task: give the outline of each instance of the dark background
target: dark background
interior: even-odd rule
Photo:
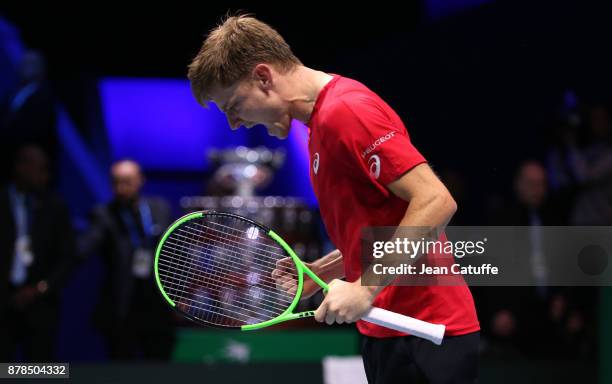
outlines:
[[[588,2],[519,1],[489,2],[466,1],[453,3],[412,1],[401,5],[379,4],[335,6],[328,4],[241,5],[189,4],[137,7],[117,7],[97,3],[64,7],[48,4],[4,6],[3,14],[19,28],[26,45],[42,51],[48,59],[50,79],[63,83],[58,89],[77,123],[86,120],[83,93],[88,81],[104,76],[184,77],[187,65],[198,50],[203,37],[229,11],[247,10],[278,29],[306,65],[358,79],[377,92],[398,111],[406,123],[414,140],[434,166],[452,166],[468,171],[471,177],[493,188],[504,189],[506,176],[521,158],[541,156],[542,136],[551,117],[561,105],[564,90],[573,89],[585,101],[607,102],[609,97],[611,53],[605,46],[612,31],[607,10]]]
[[[206,33],[229,11],[245,10],[276,28],[306,66],[358,79],[383,97],[403,118],[413,142],[440,175],[450,171],[461,176],[462,199],[459,210],[461,224],[486,224],[492,201],[513,198],[512,179],[519,163],[529,158],[543,161],[552,142],[551,131],[564,115],[564,94],[571,89],[578,98],[580,112],[595,104],[610,107],[612,94],[612,53],[609,40],[612,35],[612,13],[602,6],[583,1],[422,1],[399,4],[372,2],[365,4],[299,3],[293,2],[280,5],[213,4],[202,2],[163,4],[143,3],[138,6],[92,2],[70,5],[47,2],[13,2],[0,5],[0,16],[15,25],[25,46],[42,52],[48,61],[48,76],[55,93],[102,164],[111,164],[108,142],[104,144],[97,81],[104,77],[185,78],[187,65],[196,54]],[[98,293],[100,262],[93,259],[82,266],[66,288],[59,355],[67,361],[106,361],[100,339],[85,322],[93,304],[86,298]],[[563,357],[569,366],[577,362],[576,377],[592,379],[596,364],[607,365],[596,344],[594,353],[576,358]],[[96,202],[89,195],[75,202],[74,193],[69,199],[77,231],[85,226],[83,213]],[[161,184],[176,177],[199,184],[203,175],[186,174],[175,175],[153,174],[148,178]],[[521,360],[526,373],[564,365],[544,355],[541,367]],[[506,366],[499,360],[484,367],[490,376],[502,376]],[[595,305],[593,317],[598,320],[601,307]],[[591,323],[591,331],[598,332],[598,323]]]

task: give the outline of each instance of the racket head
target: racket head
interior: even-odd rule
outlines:
[[[154,268],[157,286],[165,302],[184,317],[203,325],[224,328],[249,330],[261,328],[287,319],[299,301],[303,286],[304,265],[286,243],[276,234],[265,226],[242,216],[223,212],[202,211],[190,213],[180,218],[169,227],[161,239],[156,250]],[[296,291],[288,291],[279,286],[272,272],[277,268],[281,259],[285,264],[290,260],[295,264]]]

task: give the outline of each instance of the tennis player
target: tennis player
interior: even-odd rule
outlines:
[[[315,315],[316,320],[330,324],[355,322],[364,338],[361,351],[369,383],[472,383],[477,381],[479,326],[472,297],[468,286],[370,286],[361,283],[360,244],[361,228],[368,226],[394,226],[444,228],[456,210],[455,202],[445,187],[431,170],[422,154],[414,147],[400,118],[379,96],[357,81],[308,68],[301,63],[281,36],[270,26],[248,15],[231,16],[210,32],[189,68],[188,75],[194,95],[204,107],[212,100],[226,115],[232,129],[263,124],[271,135],[283,139],[288,136],[293,118],[309,126],[310,176],[328,234],[338,249],[310,265],[316,273],[330,283],[330,289]],[[427,321],[446,325],[445,340],[441,346],[363,321],[356,321],[373,305]],[[292,271],[280,265],[275,274],[278,279],[292,284]],[[314,284],[309,284],[303,296],[314,293]]]

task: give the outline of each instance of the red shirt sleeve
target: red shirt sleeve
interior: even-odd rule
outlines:
[[[358,97],[344,98],[337,100],[328,112],[325,124],[329,135],[325,140],[346,158],[347,163],[351,163],[351,168],[372,182],[379,184],[383,187],[396,180],[417,165],[426,162],[425,158],[421,155],[411,142],[406,129],[398,115],[387,105],[382,100],[366,95],[359,95]]]

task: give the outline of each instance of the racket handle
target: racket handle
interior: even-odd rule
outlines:
[[[444,335],[445,329],[445,325],[430,323],[407,316],[376,307],[372,307],[362,318],[362,320],[381,326],[401,332],[408,333],[415,336],[426,339],[437,345],[441,345]]]

